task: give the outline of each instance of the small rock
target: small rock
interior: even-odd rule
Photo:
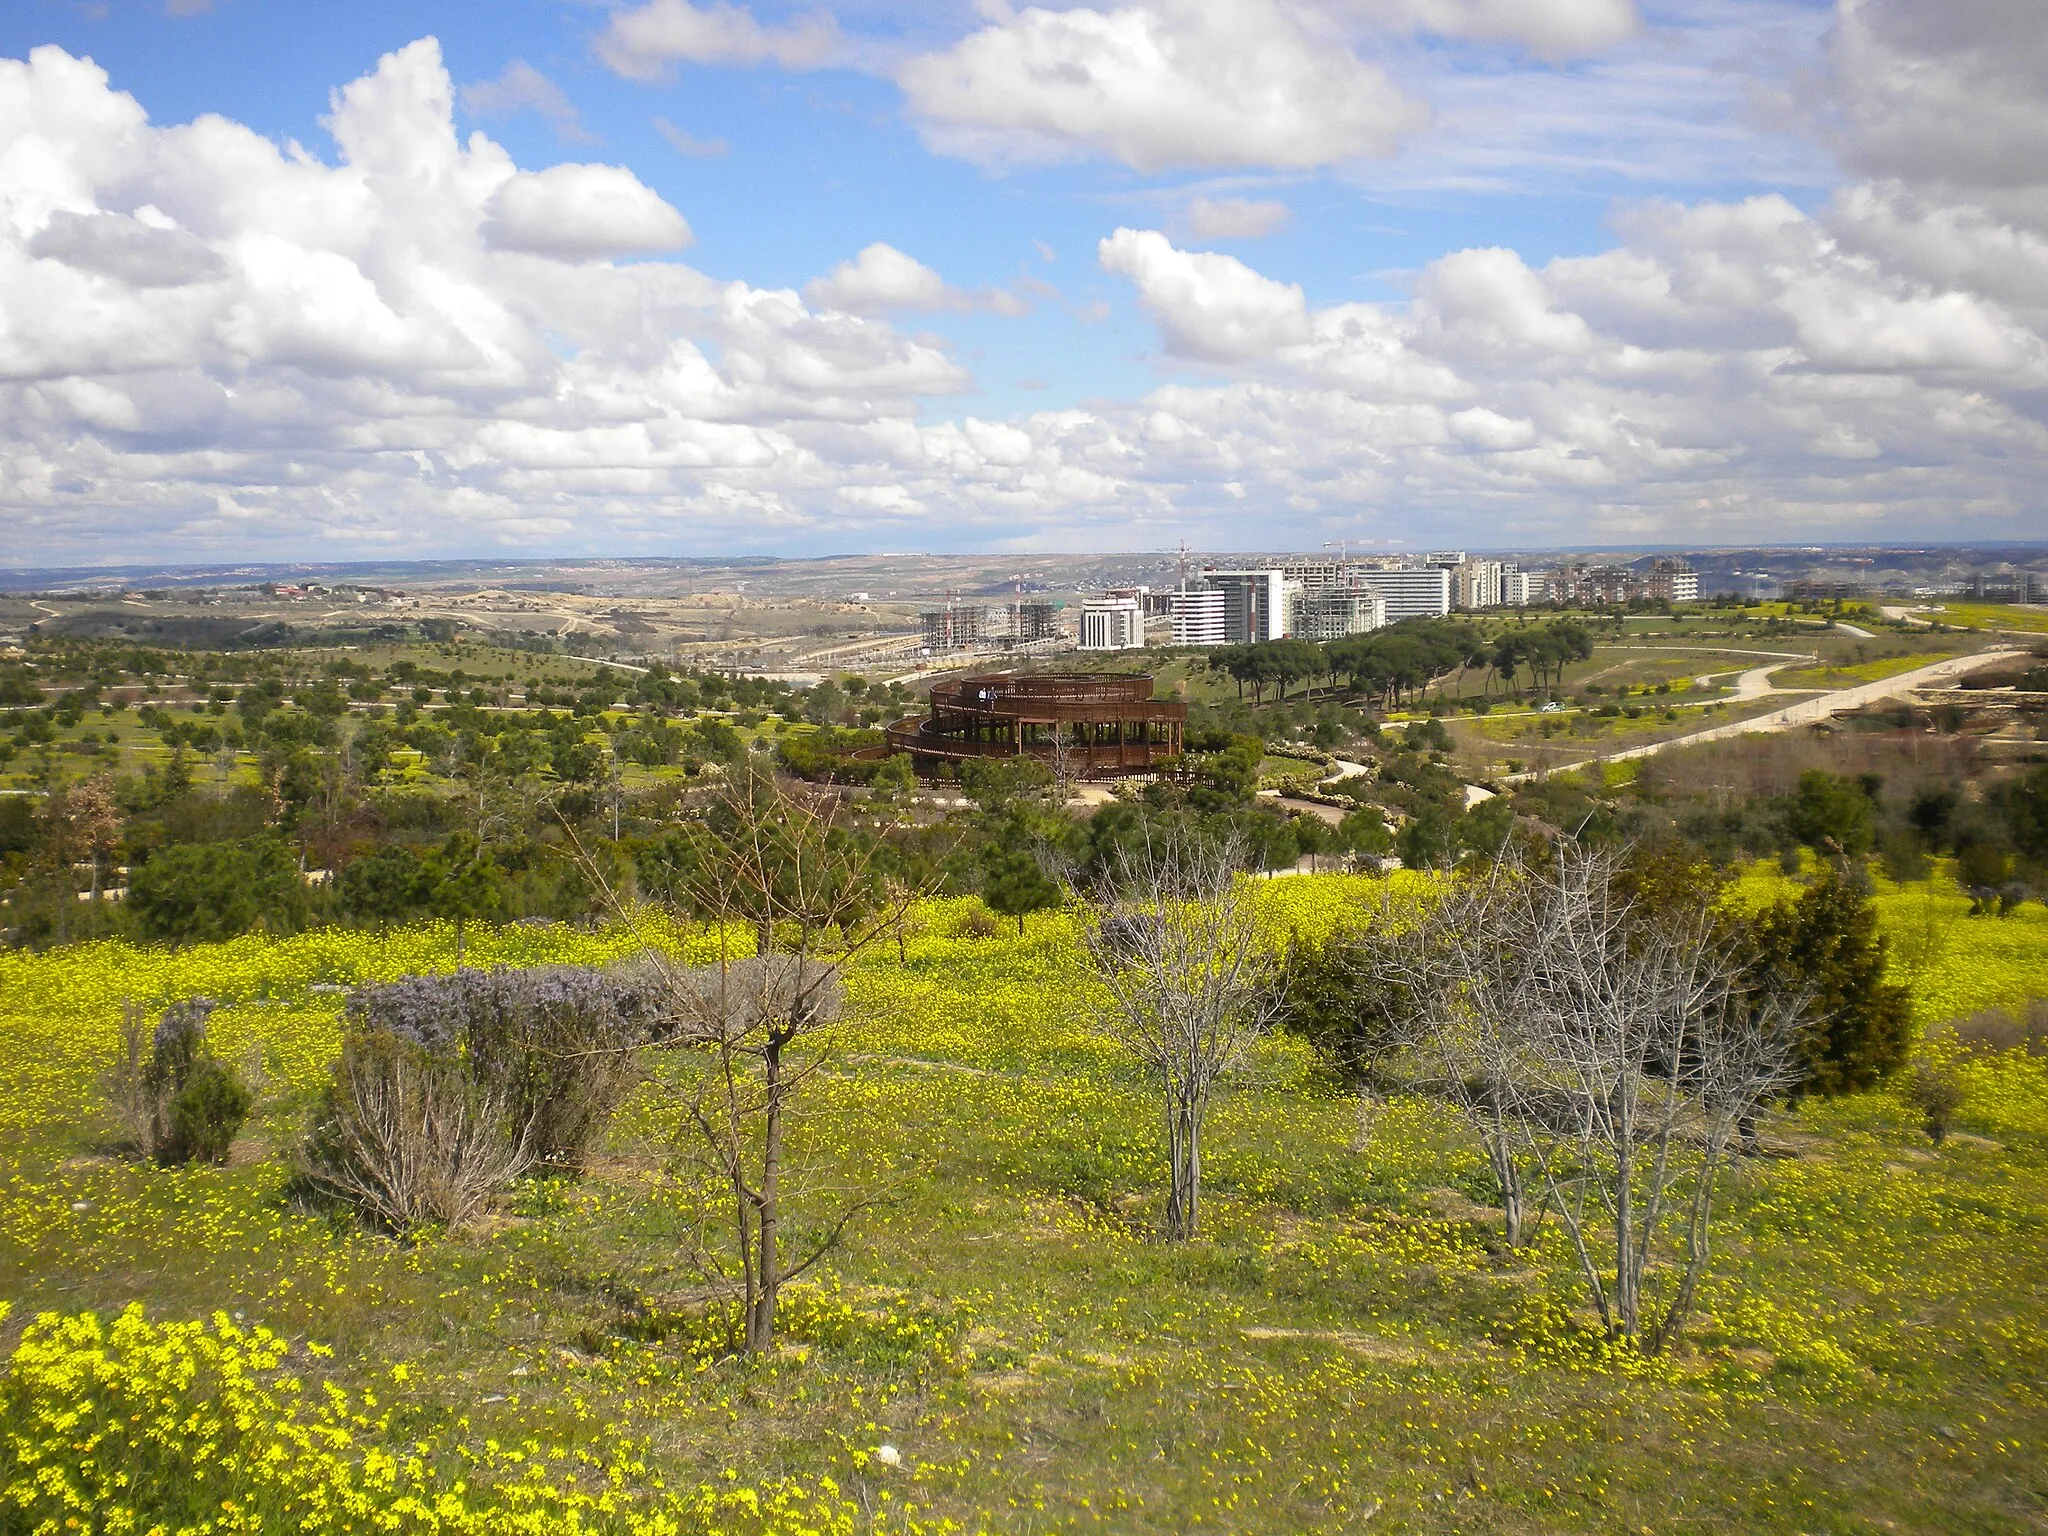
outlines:
[[[893,1469],[901,1466],[903,1458],[899,1450],[892,1445],[884,1444],[877,1447],[874,1453],[874,1459],[882,1466]]]
[[[92,1202],[88,1200],[79,1200],[71,1203],[71,1210],[76,1213],[83,1213],[92,1209]]]

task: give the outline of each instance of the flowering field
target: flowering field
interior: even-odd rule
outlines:
[[[169,1530],[482,1532],[2027,1530],[2048,1514],[2039,1448],[2048,1438],[2048,1069],[2021,1058],[1971,1064],[1959,1135],[1937,1151],[1889,1093],[1807,1109],[1769,1128],[1794,1154],[1745,1167],[1691,1347],[1653,1364],[1610,1356],[1584,1325],[1559,1233],[1517,1256],[1497,1249],[1477,1151],[1430,1104],[1395,1100],[1371,1123],[1296,1044],[1277,1040],[1217,1105],[1204,1239],[1172,1248],[1155,1241],[1160,1133],[1133,1072],[1085,1027],[1088,987],[1068,919],[1045,913],[992,939],[954,936],[971,902],[924,907],[919,933],[862,962],[796,1146],[800,1234],[857,1195],[871,1202],[786,1306],[785,1348],[754,1365],[724,1358],[691,1323],[648,1324],[697,1282],[691,1235],[716,1194],[678,1151],[681,1112],[658,1065],[582,1182],[532,1181],[485,1232],[397,1244],[293,1201],[289,1147],[337,1045],[342,987],[454,963],[451,932],[327,933],[165,952],[106,946],[0,959],[0,1354],[0,1530],[128,1530],[118,1511],[149,1489]],[[261,1109],[226,1166],[165,1170],[113,1156],[97,1085],[125,998],[155,1006],[199,993],[217,998],[216,1046],[261,1078]],[[1885,890],[1879,898],[1925,1022],[2048,993],[2048,912],[1969,920],[1953,893]],[[469,962],[597,961],[632,953],[634,935],[518,927],[469,935]],[[1271,882],[1275,925],[1312,935],[1382,900],[1378,881],[1337,876]]]

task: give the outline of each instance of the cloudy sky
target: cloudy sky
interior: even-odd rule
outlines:
[[[1035,7],[990,0],[821,0],[821,4],[198,0],[10,1],[0,12],[0,565],[533,554],[1316,547],[1330,539],[1393,547],[2048,538],[2048,28],[2032,0],[1113,0]]]

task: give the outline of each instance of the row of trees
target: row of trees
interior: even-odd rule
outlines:
[[[1269,687],[1283,703],[1294,685],[1342,679],[1354,691],[1388,709],[1413,700],[1449,678],[1481,667],[1512,689],[1525,668],[1533,685],[1561,687],[1566,667],[1591,658],[1594,638],[1584,625],[1568,619],[1510,630],[1489,643],[1476,627],[1458,620],[1407,620],[1384,629],[1318,644],[1296,638],[1217,648],[1207,653],[1208,664],[1236,682],[1240,699],[1249,687],[1255,704],[1263,704]]]

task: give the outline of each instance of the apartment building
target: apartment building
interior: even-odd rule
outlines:
[[[1107,597],[1085,601],[1080,609],[1078,650],[1087,651],[1118,651],[1143,648],[1145,644],[1145,618],[1142,603],[1133,597]]]
[[[1282,639],[1288,635],[1291,606],[1294,596],[1303,590],[1303,583],[1280,569],[1232,571],[1209,570],[1202,573],[1205,585],[1223,595],[1226,643],[1239,644]]]
[[[1642,579],[1642,592],[1645,597],[1675,603],[1696,602],[1700,594],[1698,573],[1680,560],[1666,558],[1655,561]]]
[[[1452,568],[1453,589],[1452,598],[1454,607],[1461,610],[1491,609],[1502,605],[1503,563],[1494,560],[1467,559]]]
[[[1172,644],[1180,646],[1218,646],[1229,643],[1225,594],[1219,589],[1204,587],[1177,591],[1171,594]]]
[[[1441,566],[1383,568],[1359,567],[1351,571],[1350,578],[1356,589],[1377,594],[1384,602],[1384,623],[1395,623],[1405,619],[1446,616],[1452,609],[1452,568]]]

